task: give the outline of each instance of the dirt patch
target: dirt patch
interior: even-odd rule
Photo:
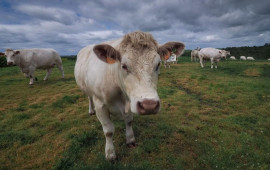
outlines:
[[[245,69],[244,73],[246,76],[253,77],[259,77],[260,76],[260,72],[255,68],[251,68],[246,70]]]

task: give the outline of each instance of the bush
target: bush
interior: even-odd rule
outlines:
[[[7,67],[7,62],[6,57],[2,56],[0,56],[0,67]]]

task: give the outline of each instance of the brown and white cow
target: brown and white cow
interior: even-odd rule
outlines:
[[[59,55],[55,50],[51,49],[28,49],[16,50],[8,49],[5,51],[5,55],[7,59],[7,64],[10,65],[15,65],[19,66],[21,70],[24,74],[25,76],[31,78],[29,83],[31,86],[34,82],[35,78],[34,73],[36,69],[47,69],[47,73],[43,80],[47,80],[49,76],[51,73],[52,68],[56,65],[58,67],[62,74],[62,78],[64,78],[64,74],[61,57]]]
[[[176,55],[181,54],[184,49],[184,44],[179,42],[169,42],[161,46],[159,46],[155,39],[148,33],[138,31],[136,32],[130,33],[119,39],[112,41],[96,45],[90,45],[82,49],[78,54],[74,72],[76,81],[79,87],[89,98],[89,113],[97,116],[102,125],[106,141],[105,151],[106,159],[110,160],[114,160],[116,156],[112,138],[114,133],[114,125],[110,117],[112,115],[118,116],[124,119],[126,127],[126,142],[129,147],[135,147],[135,139],[132,127],[133,113],[143,115],[155,114],[159,112],[160,108],[160,99],[157,92],[157,85],[159,68],[161,60],[161,57],[175,51]]]

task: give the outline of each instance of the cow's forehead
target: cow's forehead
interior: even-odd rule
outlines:
[[[141,64],[150,64],[155,63],[155,61],[159,56],[156,50],[152,49],[137,49],[131,48],[131,49],[126,51],[126,52],[123,56],[123,60],[124,62],[127,61],[131,62],[134,67],[135,67]]]
[[[5,51],[5,55],[11,55],[15,52],[12,50],[8,49]]]

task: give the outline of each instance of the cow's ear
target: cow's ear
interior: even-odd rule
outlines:
[[[172,51],[175,55],[176,53],[176,56],[180,56],[184,51],[185,47],[184,43],[178,42],[167,42],[167,43],[159,47],[158,52],[161,57],[161,58],[165,58],[169,55],[171,55]]]
[[[19,51],[15,51],[15,54],[19,54],[21,52]]]
[[[93,50],[94,50],[94,51],[98,58],[102,60],[104,62],[109,63],[107,64],[112,64],[116,62],[117,61],[121,61],[121,57],[119,52],[111,46],[107,44],[99,44],[101,45],[96,45]]]

